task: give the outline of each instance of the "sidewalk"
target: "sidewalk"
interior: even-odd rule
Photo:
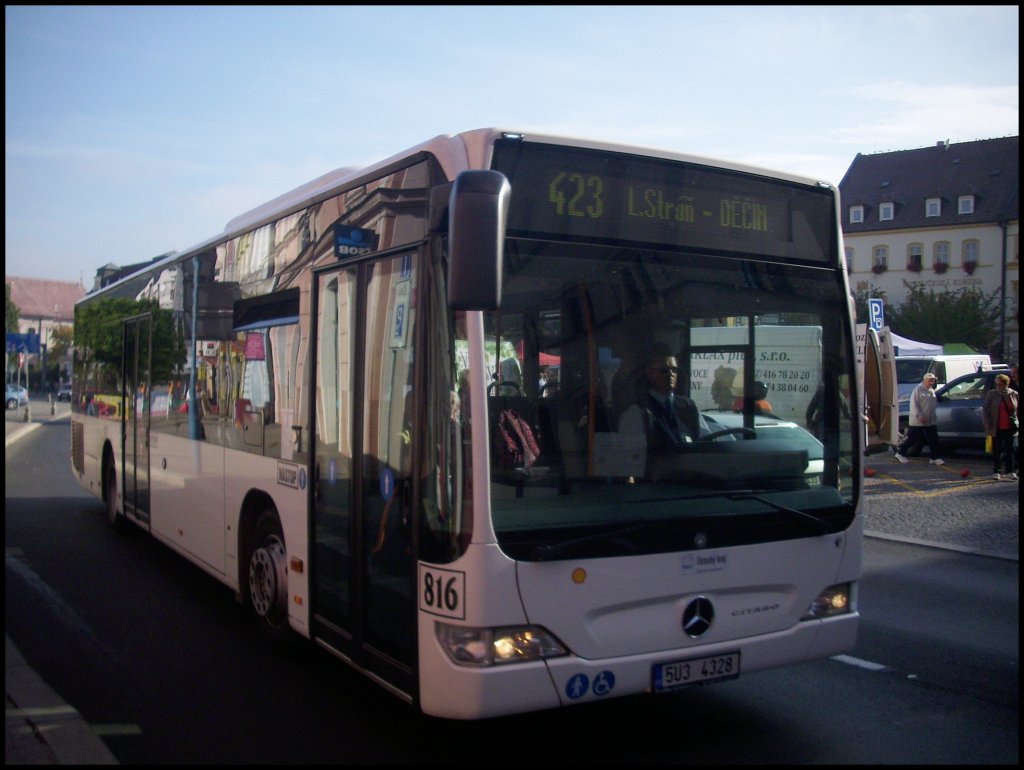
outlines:
[[[62,700],[27,663],[10,638],[5,634],[5,680],[6,702],[5,765],[86,764],[118,764],[115,757],[78,712]],[[45,422],[68,417],[70,410],[67,403],[55,404],[52,416],[49,402],[33,400],[30,404],[30,421],[25,421],[25,407],[8,411],[5,416],[5,454],[13,444],[37,429]]]

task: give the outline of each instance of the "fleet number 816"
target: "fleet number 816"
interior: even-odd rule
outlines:
[[[420,564],[420,590],[419,605],[421,610],[433,614],[460,619],[465,617],[465,573]]]

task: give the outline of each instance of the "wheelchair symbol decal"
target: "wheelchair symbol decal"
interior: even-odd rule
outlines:
[[[572,700],[576,700],[586,695],[588,691],[592,691],[594,695],[600,697],[608,694],[615,688],[615,675],[610,671],[602,671],[595,676],[592,687],[589,679],[584,673],[577,674],[568,680],[565,690],[566,696]]]

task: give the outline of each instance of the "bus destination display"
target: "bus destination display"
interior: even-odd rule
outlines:
[[[831,192],[826,188],[819,189],[680,162],[501,139],[496,145],[494,166],[509,178],[512,189],[509,235],[615,243],[621,240],[673,248],[689,248],[754,256],[772,257],[830,263],[837,258],[827,241],[820,240],[822,232],[831,232],[834,223]]]

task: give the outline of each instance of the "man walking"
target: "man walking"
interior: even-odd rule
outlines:
[[[895,458],[902,463],[908,463],[907,455],[910,450],[915,450],[924,443],[928,444],[931,456],[930,464],[943,465],[945,461],[939,457],[938,435],[936,421],[936,398],[934,388],[936,381],[936,376],[930,372],[925,374],[921,382],[912,393],[910,399],[909,422],[907,436],[895,451]]]

